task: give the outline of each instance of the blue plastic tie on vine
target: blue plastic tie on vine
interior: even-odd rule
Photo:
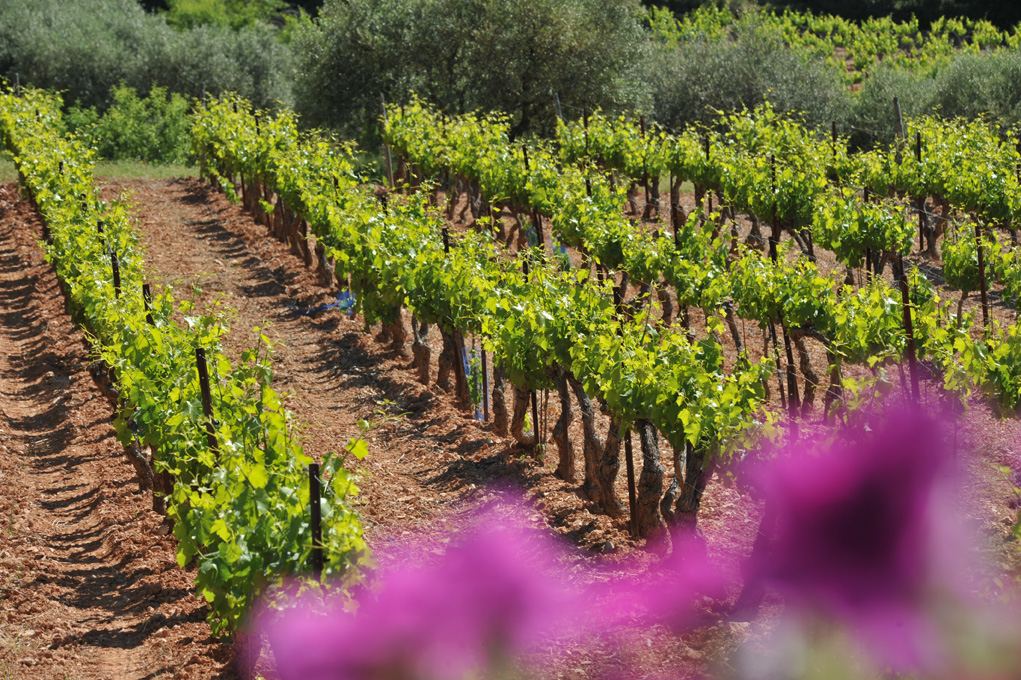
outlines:
[[[462,358],[466,379],[471,382],[475,382],[480,380],[480,376],[477,375],[477,371],[472,370],[471,362],[469,359],[467,349],[462,346]],[[483,420],[484,418],[483,412],[480,406],[476,405],[474,416],[475,420]],[[472,359],[475,359],[475,350],[472,350]]]
[[[329,309],[338,308],[347,313],[349,317],[353,317],[356,299],[354,294],[344,290],[340,290],[337,296],[337,302],[309,308],[301,308],[291,304],[287,305],[288,308],[300,315],[309,316],[313,316]]]
[[[534,228],[530,223],[526,225],[524,223],[522,226],[525,234],[527,243],[528,243],[529,247],[534,247],[537,243],[538,240]]]
[[[337,304],[341,310],[346,311],[349,317],[353,317],[356,303],[356,295],[346,290],[339,290],[337,297],[338,302]]]

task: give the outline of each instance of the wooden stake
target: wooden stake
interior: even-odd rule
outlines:
[[[768,323],[769,336],[772,343],[774,359],[777,367],[777,378],[781,401],[781,405],[783,409],[787,409],[787,402],[783,379],[780,375],[780,359],[774,321],[771,318]]]
[[[645,198],[646,206],[648,206],[650,199],[650,195],[649,178],[647,168],[647,149],[645,145],[646,129],[644,116],[640,116],[640,129],[643,147],[643,172],[642,181],[645,193]]]
[[[912,318],[910,308],[910,300],[908,279],[902,256],[898,256],[898,264],[900,271],[900,286],[902,297],[903,323],[906,335],[909,369],[912,385],[912,397],[917,402],[920,398],[916,357]]]
[[[537,396],[535,390],[531,390],[532,410],[532,427],[535,439],[536,454],[538,453],[540,445],[540,430],[538,418]]]
[[[770,158],[771,180],[771,190],[773,198],[772,204],[771,237],[769,241],[769,253],[771,260],[775,263],[778,258],[778,245],[780,238],[780,232],[777,217],[776,192],[776,183],[775,156],[771,154]]]
[[[901,162],[902,145],[905,135],[899,98],[895,96],[894,99],[894,106],[897,143],[895,153],[895,159],[898,164]]]
[[[584,134],[585,146],[586,158],[589,154],[589,136],[588,132],[589,126],[589,116],[588,109],[584,107],[583,112],[583,120]]]
[[[151,311],[152,298],[150,286],[147,282],[142,285],[143,302],[146,313],[146,322],[150,325],[155,325],[154,319],[152,316]]]
[[[924,251],[924,235],[925,217],[924,213],[925,197],[920,195],[917,200],[919,239],[919,252]],[[921,132],[916,132],[916,160],[920,165],[922,162],[922,141]]]
[[[487,354],[484,346],[481,350],[482,393],[484,412],[484,422],[488,422],[489,418],[489,384],[487,368]]]
[[[112,268],[115,299],[119,299],[121,291],[121,283],[119,266],[119,262],[116,253],[111,251],[110,255]]]
[[[704,152],[707,165],[709,164],[710,158],[710,141],[708,135],[704,139]],[[708,202],[707,217],[712,213],[712,193],[711,188],[707,187],[706,192]]]
[[[214,453],[218,462],[219,454],[215,423],[213,417],[210,386],[205,351],[203,347],[197,347],[195,351],[197,367],[199,378],[203,411],[206,421],[207,444]]]
[[[788,410],[791,421],[791,427],[794,438],[798,437],[797,422],[800,406],[800,400],[796,374],[790,337],[782,316],[780,320],[781,329],[785,347],[785,351],[787,363]]]
[[[982,230],[980,222],[976,216],[975,221],[975,229],[979,274],[980,291],[983,319],[983,324],[984,328],[988,328],[989,316],[987,293],[987,288],[984,261],[984,249],[982,241]]]
[[[638,521],[636,509],[636,489],[631,432],[629,428],[624,434],[626,467],[629,498],[629,521],[630,531],[632,538],[638,538]]]
[[[583,111],[584,139],[585,143],[585,154],[586,160],[589,160],[590,153],[589,142],[589,115],[586,107]],[[585,177],[587,197],[591,198],[592,194],[591,181],[586,171],[586,179]]]
[[[388,144],[384,143],[383,146],[384,150],[385,164],[388,182],[388,186],[392,189],[394,186],[394,180],[393,176],[391,152]],[[385,104],[385,101],[381,94],[381,103],[384,126],[386,126],[388,122]]]
[[[674,235],[674,242],[675,248],[680,249],[679,230],[679,219],[677,201],[679,198],[679,192],[675,187],[675,182],[673,172],[671,171],[668,178],[670,189],[670,220]]]
[[[312,540],[311,558],[313,575],[317,582],[321,582],[324,566],[321,521],[321,492],[320,465],[316,463],[309,463],[309,481],[310,513]]]

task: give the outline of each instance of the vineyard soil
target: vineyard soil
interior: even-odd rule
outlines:
[[[0,188],[0,391],[0,471],[5,486],[0,503],[0,676],[42,678],[233,677],[231,645],[210,641],[203,607],[192,589],[193,574],[176,568],[173,540],[159,534],[159,522],[113,437],[110,408],[91,382],[81,334],[71,329],[51,268],[41,259],[41,224],[11,184]],[[275,383],[287,398],[309,453],[318,458],[358,434],[358,420],[369,420],[368,457],[360,463],[359,502],[369,544],[378,548],[413,534],[425,534],[440,553],[448,530],[463,526],[472,510],[492,497],[494,482],[515,484],[536,509],[534,521],[550,526],[580,548],[576,562],[616,560],[645,554],[627,535],[626,518],[611,519],[594,511],[577,487],[554,477],[555,446],[543,462],[453,406],[449,395],[418,383],[407,358],[376,341],[359,320],[333,308],[312,314],[309,310],[334,301],[300,259],[236,206],[197,179],[114,181],[103,189],[108,199],[126,191],[136,207],[152,283],[178,283],[175,295],[206,309],[222,303],[233,331],[225,340],[233,355],[257,342],[256,326],[274,342]],[[635,666],[672,677],[694,676],[722,663],[738,644],[763,645],[780,609],[770,599],[761,620],[750,625],[722,623],[721,602],[707,606],[708,624],[681,640],[663,630],[634,631],[634,643],[621,650],[595,643],[583,649],[546,656],[548,677],[579,678],[613,675]],[[961,449],[977,452],[969,466],[976,503],[966,509],[998,558],[1017,559],[1015,546],[1004,541],[1011,518],[1006,491],[986,463],[1019,465],[1016,424],[998,422],[977,402],[960,431]],[[761,512],[756,502],[713,480],[698,518],[713,554],[747,555]],[[257,667],[271,679],[272,658],[265,654]],[[570,437],[580,447],[582,426],[576,417]],[[559,414],[554,393],[549,401],[550,428]],[[433,330],[433,373],[441,341]],[[622,463],[617,492],[627,499]],[[672,473],[669,449],[663,446],[663,465]],[[821,427],[817,408],[808,428]]]
[[[138,492],[138,483],[113,434],[111,407],[92,382],[83,334],[71,327],[52,267],[42,259],[40,222],[27,202],[18,202],[15,185],[0,185],[0,449],[0,678],[108,679],[173,678],[233,678],[231,646],[211,640],[203,603],[194,596],[193,574],[177,568],[174,539],[160,533],[161,517],[150,510],[151,498]]]
[[[359,418],[376,424],[367,436],[369,455],[361,464],[359,507],[370,546],[380,547],[413,534],[434,535],[439,552],[449,531],[458,529],[501,485],[514,484],[537,509],[535,520],[548,525],[596,559],[616,560],[642,553],[627,535],[627,518],[612,519],[598,512],[579,491],[579,484],[568,484],[554,476],[556,449],[552,445],[545,461],[534,459],[529,451],[516,447],[513,439],[495,436],[480,422],[454,407],[450,396],[433,385],[424,388],[416,379],[408,357],[401,356],[366,332],[361,321],[333,308],[313,315],[301,312],[331,302],[331,295],[288,247],[271,237],[266,228],[200,181],[187,179],[114,183],[105,188],[109,198],[128,191],[137,206],[141,235],[154,283],[179,282],[175,293],[206,309],[219,303],[236,311],[226,345],[236,354],[256,340],[250,329],[258,326],[274,343],[275,381],[301,426],[307,452],[314,456],[338,449],[357,432]],[[713,482],[700,518],[714,548],[721,553],[752,545],[759,509],[732,490]],[[609,670],[622,660],[605,649],[605,659],[593,650],[585,663],[549,658],[554,676],[587,677],[599,667]],[[677,641],[666,635],[665,647],[655,649],[656,665],[667,660],[689,666],[703,652],[677,651]],[[431,337],[434,376],[441,339],[434,327]],[[704,633],[706,642],[729,635],[726,625]],[[549,428],[559,415],[555,394],[549,396]],[[622,465],[616,491],[626,501],[628,488]],[[579,447],[582,437],[580,419],[576,418],[570,434]],[[665,449],[664,465],[671,465]]]
[[[239,352],[256,341],[251,329],[258,326],[274,343],[275,384],[289,396],[287,404],[301,426],[307,452],[316,457],[339,448],[358,431],[359,418],[375,423],[368,436],[369,455],[363,462],[360,505],[371,543],[453,521],[460,511],[469,511],[489,496],[485,484],[502,480],[521,485],[544,507],[551,524],[577,543],[596,551],[609,542],[627,548],[626,522],[591,513],[576,486],[567,484],[553,477],[555,446],[545,462],[533,459],[526,450],[514,448],[514,441],[492,435],[482,422],[455,408],[449,395],[418,383],[407,358],[378,343],[359,318],[351,318],[336,308],[312,315],[302,312],[333,301],[295,254],[237,207],[195,179],[116,184],[106,187],[110,197],[128,189],[139,211],[141,234],[155,283],[179,282],[175,294],[208,308],[219,303],[237,312],[230,317],[233,331],[225,340],[231,352]],[[712,494],[721,507],[710,504],[706,517],[710,525],[739,499],[737,494],[721,488]],[[551,428],[560,411],[551,393],[548,420]],[[441,340],[432,329],[433,376]],[[581,423],[576,417],[572,436],[581,442]],[[626,500],[627,488],[622,473],[617,492]]]

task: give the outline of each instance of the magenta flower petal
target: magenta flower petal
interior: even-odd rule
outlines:
[[[889,419],[880,430],[863,437],[862,443],[839,445],[817,456],[800,450],[763,470],[766,500],[776,514],[776,532],[770,551],[751,567],[752,578],[761,578],[781,592],[789,609],[842,621],[867,645],[881,663],[900,668],[917,667],[938,650],[927,621],[926,599],[939,576],[935,556],[942,552],[938,505],[944,501],[949,455],[934,421],[911,412]]]
[[[492,674],[499,665],[528,652],[535,644],[568,637],[584,626],[585,593],[567,582],[557,560],[559,552],[549,536],[525,527],[517,512],[486,512],[477,518],[475,529],[466,535],[453,537],[445,556],[431,562],[424,559],[424,550],[415,553],[402,549],[402,560],[391,560],[396,566],[380,574],[377,595],[362,598],[357,615],[335,610],[321,614],[311,613],[311,606],[301,606],[277,616],[264,616],[260,629],[268,635],[282,680],[313,678],[364,680],[379,678],[447,679]]]
[[[677,531],[672,534],[670,553],[662,562],[650,569],[645,570],[626,565],[603,572],[608,581],[601,588],[593,589],[595,599],[600,603],[594,612],[608,626],[641,620],[645,625],[665,624],[678,633],[700,623],[700,613],[694,606],[705,596],[719,598],[724,596],[730,582],[723,571],[709,560],[703,542],[685,531]]]

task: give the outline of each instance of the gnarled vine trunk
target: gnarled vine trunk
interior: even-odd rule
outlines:
[[[407,355],[405,347],[407,338],[407,334],[399,309],[397,315],[391,322],[384,324],[384,333],[390,337],[390,349],[396,352],[402,357],[406,357]]]
[[[570,372],[566,372],[565,378],[574,392],[579,405],[583,427],[583,460],[584,476],[582,484],[582,490],[585,495],[596,503],[600,503],[601,493],[597,479],[598,475],[597,470],[598,462],[604,447],[604,442],[596,430],[593,404],[580,383]]]
[[[463,363],[463,341],[459,332],[450,333],[441,329],[443,348],[439,357],[436,385],[444,391],[451,391],[450,374],[453,373],[454,379],[453,387],[455,400],[459,407],[468,408],[470,403],[469,391]]]
[[[446,219],[452,222],[454,219],[455,208],[458,201],[463,190],[463,183],[461,177],[455,177],[453,180],[448,182],[448,186],[446,194]]]
[[[660,302],[662,309],[662,317],[661,321],[664,326],[669,326],[673,323],[674,309],[672,300],[666,290],[665,286],[657,286],[657,296]]]
[[[805,335],[796,331],[792,334],[794,342],[799,354],[800,367],[801,371],[805,378],[805,385],[804,392],[802,396],[802,418],[807,417],[811,412],[814,406],[814,397],[819,381],[819,376],[812,368],[809,354],[805,342]]]
[[[430,365],[432,349],[428,342],[428,335],[429,325],[424,322],[420,322],[413,316],[411,322],[413,335],[412,356],[412,367],[416,369],[418,382],[428,386],[430,378]]]
[[[725,322],[730,332],[735,345],[736,351],[740,354],[743,350],[743,343],[737,325],[736,318],[732,302],[728,300],[722,303],[722,307],[724,311],[724,316]]]
[[[628,211],[633,215],[638,215],[637,199],[638,187],[638,182],[632,182],[628,187],[626,195],[626,199],[628,207]]]
[[[639,418],[634,424],[640,438],[643,460],[643,466],[637,487],[636,511],[639,536],[649,539],[654,539],[664,535],[666,527],[660,509],[660,502],[663,495],[664,470],[660,462],[660,453],[658,445],[658,434],[650,421]]]
[[[501,436],[507,436],[509,431],[509,424],[508,411],[505,398],[505,380],[503,374],[502,367],[494,359],[493,369],[492,400],[493,424],[494,432]]]
[[[762,235],[761,226],[758,217],[753,214],[750,217],[751,226],[749,234],[746,240],[746,244],[759,250],[764,251],[767,245],[767,239]]]
[[[301,245],[303,262],[306,268],[312,267],[313,262],[313,255],[309,240],[309,226],[306,220],[294,214],[292,222],[296,223]]]
[[[668,487],[664,494],[660,504],[660,510],[663,517],[667,524],[672,525],[676,524],[676,514],[674,505],[681,493],[683,484],[684,468],[685,461],[682,457],[682,453],[687,451],[687,443],[686,440],[682,449],[672,447],[673,455],[673,466],[674,474]]]
[[[650,205],[657,216],[660,216],[660,192],[659,188],[660,176],[654,176],[650,178]]]
[[[317,275],[319,284],[324,287],[329,288],[333,288],[334,276],[334,271],[330,266],[326,257],[324,245],[317,240],[315,247],[315,251],[317,263]]]
[[[681,224],[686,221],[686,217],[683,208],[680,203],[680,188],[681,184],[680,180],[672,179],[670,190],[670,216],[671,226],[675,233],[675,244],[678,238],[676,234]]]
[[[561,409],[560,415],[551,433],[552,438],[557,446],[559,455],[559,461],[556,473],[558,477],[569,483],[574,483],[576,478],[575,467],[575,451],[569,435],[569,427],[573,419],[573,412],[567,378],[562,368],[557,365],[554,369],[555,378]]]
[[[527,390],[512,386],[512,391],[514,396],[513,413],[510,428],[510,433],[519,444],[526,447],[531,447],[535,446],[537,440],[536,433],[538,428],[536,423],[532,423],[532,435],[527,437],[524,433],[524,423],[528,410],[529,398],[531,393]]]
[[[842,404],[843,400],[843,394],[841,370],[841,360],[831,351],[827,348],[827,358],[829,365],[829,373],[830,381],[824,397],[824,422],[828,423],[831,409],[831,404],[835,401]]]
[[[705,489],[714,471],[714,463],[709,450],[703,448],[688,451],[685,463],[685,477],[681,492],[676,504],[676,523],[697,536],[701,536],[701,531],[698,526],[697,516]]]
[[[623,516],[625,508],[624,504],[616,493],[615,484],[619,472],[622,438],[620,434],[620,422],[615,418],[611,418],[604,446],[596,462],[596,480],[600,490],[601,499],[600,503],[606,513],[612,517]]]
[[[610,517],[618,517],[624,514],[624,507],[614,488],[619,469],[621,440],[617,431],[618,424],[611,420],[609,432],[605,440],[597,433],[593,403],[580,382],[568,371],[565,377],[577,399],[582,420],[584,439],[583,451],[585,475],[582,486],[582,490],[588,498],[601,507]]]
[[[156,449],[150,448],[149,466],[153,471],[153,492],[152,507],[154,511],[161,515],[166,515],[168,506],[168,499],[172,495],[174,487],[174,479],[172,474],[165,470],[161,471],[157,471],[156,456]]]
[[[945,233],[945,225],[948,223],[950,215],[950,208],[949,203],[946,199],[940,198],[935,198],[940,206],[940,214],[935,217],[934,221],[927,218],[927,234],[928,244],[926,252],[927,256],[934,259],[938,259],[937,244],[937,239]]]

